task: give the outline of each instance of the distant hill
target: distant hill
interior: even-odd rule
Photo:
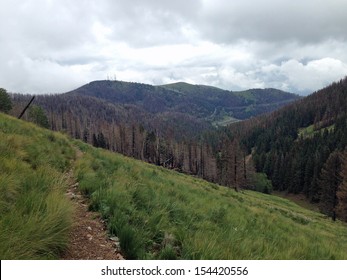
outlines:
[[[88,96],[95,97],[104,100],[113,104],[134,105],[141,110],[148,112],[157,116],[163,113],[177,114],[184,114],[202,121],[206,121],[217,125],[221,123],[227,124],[226,119],[231,122],[248,118],[253,116],[272,111],[288,103],[299,99],[299,96],[289,93],[274,89],[254,89],[241,92],[235,92],[223,90],[215,87],[200,85],[193,85],[186,83],[178,83],[159,86],[154,86],[145,84],[114,81],[95,81],[81,87],[68,93],[69,95]]]

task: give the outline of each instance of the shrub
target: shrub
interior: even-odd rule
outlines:
[[[266,174],[264,173],[256,173],[254,177],[254,190],[260,192],[267,194],[271,194],[273,189],[271,180],[268,179]]]

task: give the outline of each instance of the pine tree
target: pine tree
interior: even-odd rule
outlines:
[[[318,168],[319,170],[318,164],[314,164],[314,168],[311,182],[309,187],[309,191],[308,196],[309,197],[311,202],[314,203],[320,202],[319,201],[320,197],[318,184],[319,180],[318,181],[319,172]]]
[[[97,136],[96,137],[95,133],[93,133],[92,140],[92,145],[95,147],[99,147]]]
[[[337,216],[341,219],[347,222],[347,150],[342,158],[342,166],[340,176],[341,174],[342,181],[338,188],[337,195],[338,202],[337,209]]]
[[[99,133],[98,134],[97,139],[98,147],[105,148],[103,149],[107,148],[108,145],[103,133],[101,132]]]
[[[337,194],[338,188],[342,181],[341,174],[340,176],[341,170],[341,160],[339,152],[335,151],[336,152],[331,153],[328,159],[324,165],[321,171],[319,182],[319,186],[321,191],[320,204],[320,210],[324,213],[331,217],[335,222],[336,218],[336,208],[338,203]]]
[[[88,143],[89,135],[89,131],[86,127],[83,132],[83,141],[86,143]]]
[[[6,90],[2,88],[0,88],[0,111],[6,113],[8,113],[12,108],[12,103],[10,98]]]
[[[45,128],[49,128],[49,122],[45,112],[40,106],[34,105],[29,109],[29,119],[33,122],[40,126]]]
[[[305,165],[304,176],[304,182],[303,191],[306,196],[306,197],[310,197],[310,188],[311,184],[314,174],[314,162],[313,157],[309,157],[311,158],[308,158]]]

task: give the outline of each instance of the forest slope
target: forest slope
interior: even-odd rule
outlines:
[[[252,151],[257,171],[266,173],[272,181],[275,190],[297,193],[304,193],[310,201],[322,204],[321,210],[332,217],[336,207],[346,207],[345,197],[337,203],[335,198],[342,182],[347,180],[347,173],[343,170],[343,166],[347,166],[346,156],[347,138],[347,78],[344,79],[316,92],[311,95],[266,116],[231,127],[231,131],[240,133],[242,141],[250,153]],[[324,204],[329,202],[331,205],[328,210]],[[345,209],[342,215],[346,220],[347,214]],[[336,182],[332,182],[330,178],[336,178]]]
[[[192,177],[96,148],[79,141],[73,143],[64,136],[37,127],[31,124],[0,114],[1,183],[0,250],[1,259],[51,258],[65,248],[67,232],[71,225],[69,219],[71,214],[69,204],[63,194],[64,187],[63,172],[74,157],[73,146],[78,146],[84,153],[83,158],[77,159],[75,172],[81,191],[90,198],[90,209],[97,210],[107,219],[109,232],[118,235],[123,252],[127,258],[182,259],[347,259],[347,242],[346,225],[340,222],[333,223],[320,214],[306,210],[287,200],[272,196],[249,191],[239,192]]]

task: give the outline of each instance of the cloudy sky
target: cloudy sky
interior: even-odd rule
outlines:
[[[272,87],[305,95],[347,76],[347,0],[170,0],[0,0],[0,86],[11,92],[32,93],[56,93],[68,91],[94,80],[110,79],[148,83],[157,85],[181,81],[197,84],[207,84],[231,90]]]

